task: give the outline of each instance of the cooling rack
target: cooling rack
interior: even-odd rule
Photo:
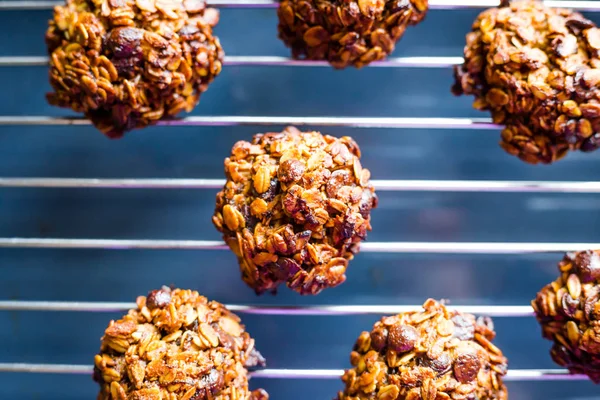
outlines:
[[[499,127],[486,118],[430,117],[425,118],[401,117],[238,116],[193,116],[161,122],[160,126],[178,127],[193,126],[216,127],[234,127],[238,126],[267,127],[290,125],[315,127],[434,130],[472,130],[497,131]],[[492,180],[388,179],[372,181],[378,192],[410,193],[484,193],[549,194],[600,194],[600,181],[536,180]],[[388,241],[375,241],[362,244],[362,252],[380,254],[505,255],[554,253],[557,260],[561,252],[600,248],[600,243],[497,241],[492,242]],[[139,178],[7,177],[0,177],[0,189],[75,190],[153,191],[212,190],[222,187],[223,179]],[[228,249],[222,242],[214,240],[78,238],[18,237],[0,237],[0,246],[4,249],[23,249],[152,250],[212,250],[224,252]],[[391,314],[415,309],[420,305],[270,305],[228,304],[231,310],[240,314],[299,317],[329,317]],[[78,318],[79,313],[120,313],[132,307],[134,303],[97,301],[56,301],[9,299],[0,294],[0,313],[67,313],[69,318]],[[90,374],[93,366],[84,364],[5,362],[0,360],[0,383],[9,373],[38,374]],[[417,57],[395,57],[374,64],[368,68],[448,69],[462,62],[462,57],[421,56]],[[15,127],[90,126],[89,121],[79,117],[32,115],[0,115],[0,125]],[[227,56],[224,64],[229,67],[328,67],[325,62],[299,61],[279,56]],[[254,378],[295,380],[300,379],[338,379],[343,371],[338,369],[269,368],[252,373]],[[560,369],[537,368],[521,369],[509,369],[507,382],[586,380],[582,375],[571,375]],[[532,318],[532,308],[525,303],[520,305],[504,305],[494,304],[453,306],[461,311],[501,318]],[[432,10],[480,9],[495,6],[498,1],[468,0],[434,0],[429,2]],[[47,56],[1,55],[0,67],[11,68],[44,67],[47,63]],[[58,3],[54,1],[0,1],[0,11],[31,10],[49,10]],[[221,8],[275,8],[276,2],[269,0],[212,0],[211,5]],[[570,8],[588,12],[600,12],[600,1],[546,1],[549,6]],[[3,275],[9,266],[1,265]],[[334,393],[324,394],[332,398]]]

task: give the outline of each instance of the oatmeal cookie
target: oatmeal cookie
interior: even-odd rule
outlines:
[[[248,391],[248,368],[264,366],[265,361],[254,347],[254,341],[245,330],[238,317],[218,302],[210,302],[195,291],[164,288],[150,292],[147,297],[137,297],[137,309],[132,309],[119,321],[111,321],[103,336],[100,352],[95,356],[94,379],[101,385],[97,400],[201,400],[205,399],[232,400],[268,400],[268,395],[262,390]]]
[[[507,361],[501,352],[492,342],[495,336],[491,319],[448,310],[444,305],[430,299],[423,304],[424,311],[408,312],[389,317],[385,317],[375,324],[371,332],[363,332],[359,337],[349,358],[353,368],[346,371],[342,378],[346,389],[338,394],[337,400],[443,400],[458,399],[507,400],[507,390],[501,378],[507,373]]]
[[[191,111],[198,102],[200,95],[220,72],[224,55],[218,38],[213,35],[212,28],[218,21],[218,12],[214,9],[207,9],[204,0],[66,0],[65,5],[56,7],[46,35],[46,41],[50,58],[50,83],[54,90],[46,96],[50,104],[68,108],[84,113],[101,132],[112,138],[121,137],[126,131],[152,124],[163,118],[173,117],[182,111]]]
[[[541,326],[543,338],[553,341],[551,357],[558,365],[568,368],[571,373],[578,374],[586,374],[596,384],[600,383],[600,250],[567,253],[558,265],[560,275],[557,280],[547,285],[540,291],[532,302],[537,319]]]
[[[522,0],[510,3],[505,1],[500,7],[487,10],[480,14],[466,38],[465,63],[455,69],[455,83],[452,90],[456,95],[467,94],[475,96],[474,108],[491,112],[494,123],[506,125],[502,132],[500,145],[507,152],[529,163],[551,163],[564,157],[570,150],[593,151],[600,145],[600,58],[600,29],[580,14],[569,10],[545,7],[540,1]]]
[[[370,229],[370,211],[377,206],[377,198],[370,182],[370,171],[361,167],[359,146],[349,137],[336,138],[316,132],[302,132],[289,126],[281,133],[256,134],[251,142],[241,141],[235,144],[230,155],[225,161],[226,184],[217,196],[213,223],[222,234],[225,241],[238,258],[244,281],[259,294],[276,289],[279,284],[284,282],[292,289],[302,294],[317,294],[324,288],[336,286],[344,282],[348,263],[359,250],[359,245]]]
[[[429,0],[282,0],[278,8],[279,36],[291,50],[294,58],[313,60],[327,60],[334,68],[341,69],[351,65],[360,68],[372,62],[384,59],[393,51],[396,43],[402,36],[409,25],[415,25],[425,18]]]

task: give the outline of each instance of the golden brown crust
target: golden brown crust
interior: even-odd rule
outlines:
[[[417,24],[424,18],[428,8],[428,0],[409,0],[405,1],[389,0],[282,0],[278,9],[279,25],[279,36],[292,51],[293,58],[314,60],[328,60],[331,65],[340,69],[351,65],[360,68],[374,61],[382,60],[394,50],[395,44],[402,36],[407,26]]]
[[[472,315],[447,310],[444,305],[430,299],[423,305],[424,311],[407,312],[390,317],[385,317],[375,324],[371,332],[363,332],[359,337],[350,358],[353,368],[346,371],[342,378],[346,389],[338,394],[338,400],[360,400],[364,399],[391,400],[443,400],[458,399],[507,400],[507,391],[502,379],[507,369],[507,361],[500,350],[491,343],[495,336],[490,318],[476,318]]]
[[[455,69],[455,83],[453,90],[455,94],[471,94],[475,96],[474,108],[491,111],[494,123],[507,125],[502,132],[501,146],[509,153],[529,163],[550,163],[564,157],[569,150],[593,151],[600,145],[600,58],[600,29],[581,15],[570,10],[549,8],[537,1],[515,1],[508,5],[487,10],[480,14],[467,37],[467,44],[464,51],[465,63]]]
[[[121,137],[126,131],[146,126],[184,111],[191,111],[198,102],[200,95],[220,72],[224,55],[218,39],[212,33],[212,26],[218,22],[218,11],[207,9],[203,0],[66,0],[65,6],[56,6],[46,37],[50,59],[50,82],[54,91],[46,96],[51,104],[83,112],[100,131],[112,138]]]
[[[264,366],[264,360],[254,348],[254,341],[245,330],[238,317],[218,302],[210,302],[195,291],[163,288],[152,292],[146,297],[137,297],[138,308],[131,310],[119,321],[111,321],[103,336],[100,352],[95,358],[94,378],[100,385],[98,400],[201,400],[205,399],[226,400],[269,400],[265,392],[261,390],[250,393],[248,389],[248,376],[246,368]]]
[[[560,275],[558,279],[543,288],[532,302],[537,319],[541,326],[543,337],[554,342],[551,352],[551,356],[556,363],[569,369],[571,373],[588,375],[593,382],[600,383],[600,250],[568,253],[558,265]]]
[[[316,294],[325,288],[339,285],[344,281],[347,264],[359,250],[359,245],[370,229],[370,212],[377,204],[377,198],[369,181],[370,173],[359,164],[360,151],[357,144],[349,137],[336,138],[316,132],[302,132],[291,126],[280,133],[256,134],[252,142],[241,141],[235,144],[230,157],[225,160],[226,185],[217,196],[213,222],[239,260],[243,280],[259,294],[275,290],[280,283],[286,282],[289,287],[302,294]]]

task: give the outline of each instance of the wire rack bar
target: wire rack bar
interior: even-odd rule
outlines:
[[[37,187],[46,188],[94,188],[117,189],[218,189],[222,188],[225,182],[223,179],[89,179],[67,178],[0,178],[0,187],[20,187],[33,188]]]
[[[487,8],[499,5],[499,0],[430,0],[429,5],[430,9],[449,10],[471,8]],[[220,8],[276,8],[278,3],[274,0],[212,0],[208,2],[212,6]],[[62,2],[54,1],[18,1],[4,1],[0,2],[0,10],[21,10],[50,9]],[[592,12],[600,10],[600,4],[596,1],[545,1],[544,3],[551,7],[560,7]]]
[[[394,314],[422,309],[420,305],[351,305],[287,306],[242,305],[226,305],[233,312],[248,314],[271,315],[314,316],[368,315]],[[52,311],[75,312],[123,312],[136,307],[136,303],[116,302],[82,302],[60,301],[31,301],[9,300],[0,302],[0,311]],[[533,309],[529,306],[470,305],[472,306],[449,306],[449,308],[462,312],[493,317],[529,317],[533,315]]]
[[[0,59],[0,67],[6,67],[29,66],[46,66],[48,63],[48,57],[40,56],[2,56]],[[0,9],[2,9],[2,6],[7,2],[0,2]]]
[[[157,125],[162,126],[280,126],[292,125],[301,126],[309,125],[313,126],[369,128],[394,128],[417,129],[471,129],[478,130],[491,129],[496,130],[502,127],[492,123],[490,119],[480,118],[404,118],[382,117],[313,117],[233,116],[192,116],[179,119],[158,121]],[[44,126],[91,125],[90,121],[84,118],[78,117],[25,116],[24,116],[0,116],[0,125],[27,125]]]
[[[447,180],[372,180],[371,182],[378,191],[437,192],[495,192],[538,193],[600,193],[600,182],[534,181],[505,181]],[[0,178],[0,188],[64,188],[127,189],[221,189],[226,181],[222,179],[112,179],[84,178],[20,178]]]
[[[213,0],[209,2],[211,6],[219,8],[276,8],[277,4],[275,0]],[[56,6],[64,3],[60,1],[26,1],[17,0],[13,1],[0,1],[0,10],[40,10],[51,9]]]
[[[0,238],[0,247],[33,248],[59,248],[82,249],[176,249],[199,250],[224,250],[228,248],[222,241],[196,240],[135,240],[101,239],[59,239],[31,238]]]
[[[92,373],[93,367],[89,365],[55,364],[4,363],[0,363],[0,372],[27,373],[66,374],[82,374],[87,375]],[[344,371],[336,369],[265,369],[249,373],[255,379],[336,379],[340,378]],[[504,379],[506,381],[545,381],[568,380],[587,380],[588,378],[584,375],[570,375],[567,370],[555,369],[514,369],[509,371]]]
[[[560,253],[593,249],[600,249],[600,243],[523,243],[487,242],[369,242],[361,244],[361,252],[406,253],[468,254],[520,254],[543,253]],[[0,238],[0,248],[51,248],[74,249],[146,249],[223,250],[228,248],[222,241],[198,240],[154,240],[132,239],[112,239],[22,238]]]
[[[226,56],[223,63],[228,66],[264,66],[262,67],[277,66],[310,67],[331,67],[326,61],[296,60],[287,57],[267,56]],[[377,67],[427,68],[449,68],[463,63],[463,57],[402,57],[400,58],[392,58],[385,60],[371,63],[370,66]],[[0,59],[0,67],[31,66],[46,66],[48,63],[48,58],[43,56],[2,56]]]

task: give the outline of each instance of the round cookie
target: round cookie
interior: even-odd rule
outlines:
[[[359,244],[371,229],[370,212],[377,204],[377,198],[369,181],[370,173],[360,165],[360,147],[349,137],[336,138],[316,132],[302,132],[290,126],[280,133],[256,134],[251,142],[241,141],[234,145],[231,154],[225,161],[226,184],[217,196],[213,223],[222,234],[224,240],[238,258],[243,280],[259,294],[269,291],[274,292],[281,283],[302,294],[317,294],[324,288],[336,286],[344,282],[348,263],[359,250]]]
[[[569,10],[545,7],[541,2],[529,0],[509,2],[505,1],[500,7],[487,10],[479,15],[466,38],[467,43],[464,51],[465,61],[463,65],[456,67],[453,91],[456,95],[467,94],[475,96],[474,108],[491,112],[494,123],[506,125],[502,132],[500,145],[507,152],[529,163],[551,163],[564,157],[570,150],[592,151],[600,147],[600,29],[580,14]]]
[[[415,25],[425,18],[428,7],[428,0],[351,0],[347,1],[333,0],[281,0],[278,10],[279,23],[278,27],[280,39],[291,49],[293,58],[313,60],[327,60],[334,68],[341,69],[351,65],[360,68],[372,62],[384,59],[393,51],[396,43],[402,36],[409,25]]]
[[[337,400],[375,399],[380,400],[443,400],[458,399],[507,400],[507,390],[501,379],[507,372],[507,361],[501,352],[492,342],[495,336],[491,319],[450,311],[443,305],[429,298],[423,306],[423,311],[408,312],[383,318],[374,325],[371,332],[363,332],[359,337],[349,358],[353,368],[346,371],[342,379],[346,388],[338,394]]]
[[[558,279],[542,288],[532,303],[537,319],[541,326],[543,337],[553,342],[551,357],[559,365],[568,368],[571,373],[588,375],[593,382],[600,383],[600,251],[588,251],[567,253],[558,265],[560,273]]]
[[[218,39],[212,34],[212,26],[218,22],[218,12],[214,9],[207,9],[204,0],[67,0],[65,5],[56,7],[46,35],[46,41],[50,58],[50,82],[54,90],[46,96],[51,104],[84,113],[101,132],[112,138],[121,137],[126,131],[152,124],[161,119],[175,116],[182,111],[191,111],[198,102],[200,95],[220,72],[224,55]]]
[[[264,391],[258,390],[251,393],[248,388],[248,368],[266,365],[264,359],[254,347],[254,341],[245,330],[238,317],[218,302],[210,302],[195,291],[165,288],[150,292],[147,297],[137,297],[137,309],[132,309],[119,321],[111,321],[103,336],[100,352],[95,357],[94,378],[100,385],[98,400],[157,400],[164,399],[191,400],[217,399],[226,400],[268,400],[268,395]]]

